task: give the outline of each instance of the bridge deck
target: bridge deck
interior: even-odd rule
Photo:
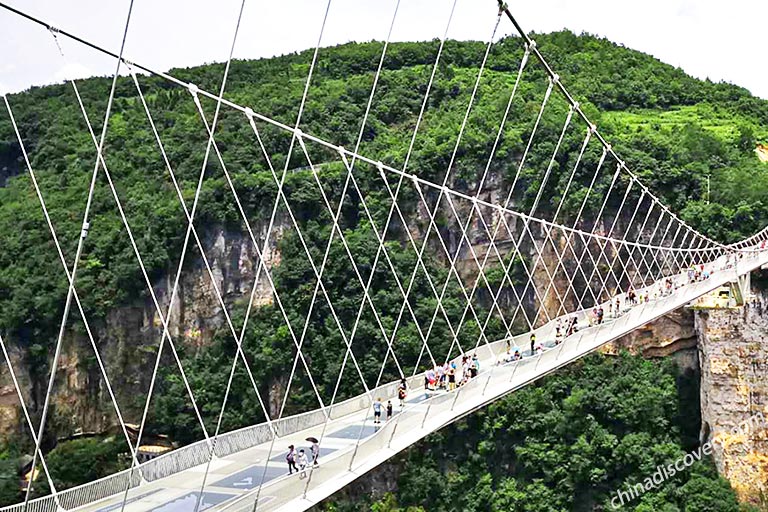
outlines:
[[[632,307],[617,318],[608,318],[602,325],[588,326],[586,310],[575,313],[582,328],[558,345],[553,344],[554,320],[535,330],[539,340],[549,340],[549,348],[540,354],[502,365],[495,364],[499,355],[505,351],[506,341],[502,340],[476,350],[483,370],[477,377],[455,391],[433,393],[411,390],[405,407],[401,410],[392,396],[378,395],[384,400],[392,397],[395,408],[394,419],[374,427],[369,402],[363,399],[358,409],[330,421],[323,437],[320,468],[308,470],[305,478],[287,473],[284,455],[289,444],[309,450],[305,438],[312,436],[321,437],[323,421],[292,421],[292,430],[281,435],[274,444],[269,440],[215,459],[211,463],[200,510],[251,511],[260,485],[258,511],[305,510],[425,436],[495,400],[593,351],[599,347],[734,280],[739,276],[768,263],[768,252],[750,254],[738,262],[737,268],[722,269],[722,259],[708,265],[713,275],[707,280],[687,284],[684,274],[673,278],[682,285],[672,293]],[[125,512],[180,512],[195,509],[207,464],[195,464],[168,476],[136,486],[129,491]],[[121,510],[123,491],[112,495],[75,508],[68,508],[84,512],[111,512]],[[50,500],[33,500],[29,510],[35,512],[57,510]],[[526,347],[531,332],[515,337],[513,344]],[[23,510],[19,504],[1,510],[12,512]],[[416,388],[421,376],[411,380],[412,387]],[[164,457],[174,458],[174,452]]]

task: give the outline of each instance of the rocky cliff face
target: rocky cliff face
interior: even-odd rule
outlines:
[[[761,293],[745,308],[703,311],[696,314],[695,327],[699,342],[698,346],[702,375],[701,386],[702,438],[714,440],[714,456],[719,472],[729,479],[742,500],[768,506],[768,383],[765,379],[768,362],[768,295]]]
[[[768,365],[768,292],[753,288],[756,299],[743,308],[698,310],[682,309],[669,314],[621,339],[604,347],[603,352],[609,354],[624,350],[650,357],[674,357],[684,370],[700,373],[700,390],[702,423],[701,442],[714,441],[714,459],[721,475],[728,479],[743,501],[766,506],[768,502],[768,386],[764,378]]]
[[[138,424],[163,330],[161,320],[151,299],[147,297],[144,301],[114,309],[103,321],[93,321],[91,325],[97,347],[125,421]],[[65,335],[54,396],[50,431],[63,435],[83,431],[104,432],[118,424],[114,409],[88,337],[83,332],[71,331]],[[198,260],[183,272],[174,306],[169,316],[169,331],[175,344],[187,350],[196,350],[210,342],[215,332],[224,322],[221,305],[216,296],[211,278],[202,261]],[[248,296],[252,287],[258,260],[251,241],[239,233],[233,233],[220,229],[209,229],[204,244],[214,280],[228,309],[236,301]],[[8,342],[13,365],[31,411],[40,410],[45,396],[46,378],[33,377],[31,365],[22,352]],[[18,399],[7,367],[3,364],[0,373],[0,436],[7,435],[22,425]],[[163,311],[167,311],[174,278],[175,269],[152,286]],[[281,258],[276,246],[283,228],[279,223],[264,256],[268,268],[278,264]],[[273,299],[271,289],[263,274],[257,285],[254,300],[255,305],[270,303]],[[276,383],[269,390],[281,396],[284,386]],[[266,233],[256,233],[262,240]]]
[[[682,369],[698,370],[699,360],[697,348],[698,340],[694,325],[695,313],[690,309],[681,309],[661,317],[654,322],[646,325],[619,339],[604,346],[601,351],[606,354],[614,355],[623,350],[651,358],[672,356]]]

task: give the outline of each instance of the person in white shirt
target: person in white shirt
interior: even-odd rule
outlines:
[[[298,463],[300,474],[300,478],[306,477],[306,469],[308,465],[308,460],[304,450],[300,448],[298,456]]]

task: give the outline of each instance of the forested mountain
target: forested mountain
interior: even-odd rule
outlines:
[[[401,493],[400,505],[454,500],[444,508],[424,506],[433,510],[587,510],[604,503],[609,486],[644,476],[649,463],[688,447],[697,426],[679,424],[673,370],[633,360],[593,361],[547,380],[544,386],[518,393],[432,440],[442,453],[456,453],[455,467],[433,457],[424,445],[405,456],[406,476],[428,487]],[[539,46],[583,108],[642,180],[689,223],[723,242],[735,241],[762,228],[768,220],[768,166],[755,157],[755,143],[768,141],[768,104],[740,87],[697,80],[653,58],[592,36],[561,32],[536,36]],[[67,285],[7,115],[0,113],[0,332],[19,352],[30,387],[32,411],[39,413]],[[152,282],[162,281],[174,273],[187,226],[132,80],[119,80],[104,154]],[[67,258],[72,259],[96,154],[70,84],[35,88],[9,98]],[[149,300],[146,288],[103,175],[96,186],[90,230],[79,269],[78,286],[86,315],[100,329],[100,347],[116,342],[104,326],[116,309]],[[439,44],[435,42],[391,44],[362,138],[360,153],[402,168]],[[372,42],[321,49],[301,126],[302,131],[354,149],[383,44]],[[408,167],[416,175],[439,182],[445,174],[485,47],[482,42],[447,42]],[[494,45],[452,170],[451,186],[471,191],[485,167],[523,52],[519,39],[509,38]],[[204,159],[207,136],[190,93],[157,77],[138,77],[189,206]],[[225,97],[288,125],[293,125],[312,56],[310,51],[269,59],[233,62]],[[216,138],[248,217],[255,225],[268,222],[277,186],[244,115],[224,107]],[[262,122],[258,126],[275,169],[290,168],[285,189],[311,252],[320,259],[331,231],[330,217],[303,152],[295,151],[286,163],[290,135]],[[243,341],[257,380],[269,396],[271,384],[282,382],[293,361],[294,348],[275,304],[263,304],[252,312]],[[213,429],[235,344],[226,328],[212,329],[204,344],[189,338],[179,352],[200,403],[210,403],[203,420]],[[548,82],[543,70],[529,63],[490,169],[504,181],[513,177]],[[280,258],[272,273],[293,327],[301,331],[315,281],[298,237],[287,230],[277,244]],[[150,417],[151,428],[185,444],[202,436],[170,358],[163,366]],[[306,351],[323,398],[332,397],[344,347],[327,307],[318,305],[310,321]],[[200,231],[244,232],[218,161],[209,159],[196,217]],[[578,390],[611,385],[610,373],[617,366],[638,374],[637,381],[660,387],[633,407],[643,425],[620,416],[628,411],[612,407],[574,424],[575,417],[600,403],[600,397],[579,395]],[[531,204],[565,119],[566,104],[553,94],[523,173],[517,205]],[[357,312],[359,285],[350,277],[343,246],[333,243],[324,280],[343,324],[352,325]],[[349,192],[339,221],[355,256],[372,258],[378,245],[356,194]],[[245,373],[239,368],[222,429],[229,430],[264,420]],[[540,209],[555,208],[584,137],[582,127],[567,132]],[[369,384],[375,383],[387,346],[376,338],[374,320],[366,311],[355,348]],[[346,175],[337,154],[309,143],[308,152],[335,204]],[[391,202],[374,169],[359,163],[357,176],[374,219],[382,226]],[[95,131],[100,132],[111,79],[95,78],[79,82],[80,93]],[[371,293],[386,325],[393,325],[400,298],[387,271],[378,267]],[[589,145],[563,218],[572,217],[600,156],[600,147]],[[218,91],[223,64],[169,71],[205,90]],[[404,239],[404,225],[393,225],[388,235],[393,263],[404,280],[415,264],[415,257],[394,241]],[[307,375],[299,375],[291,390],[286,414],[316,406]],[[117,366],[118,397],[131,415],[141,410],[144,400]],[[416,361],[421,345],[411,324],[399,333],[397,352],[406,361]],[[435,303],[421,277],[414,288],[413,307],[427,318]],[[435,352],[446,352],[451,340],[444,322],[438,319],[433,334]],[[30,447],[24,427],[7,440],[10,457]],[[248,296],[230,295],[235,327],[243,324]],[[562,460],[583,458],[571,481],[553,470]],[[599,453],[609,449],[594,438],[608,438],[627,447],[626,459]],[[462,314],[457,289],[451,287],[445,304],[452,319]],[[685,507],[677,494],[666,509],[654,502],[639,510],[710,510]],[[658,457],[641,457],[635,453],[649,437],[660,447]],[[697,474],[727,495],[730,491],[703,464]],[[361,392],[353,375],[341,383],[339,398]],[[402,198],[406,215],[419,216],[415,193]],[[472,445],[455,450],[462,429],[472,430]],[[93,358],[78,361],[99,386]],[[494,418],[518,407],[531,413],[527,420],[510,412],[501,423]],[[67,436],[69,425],[61,419],[50,436]],[[427,259],[435,274],[446,272],[444,260]],[[73,338],[84,334],[77,314],[70,327]],[[210,121],[216,104],[204,97],[201,104]],[[515,447],[524,438],[538,441],[521,454]],[[149,361],[157,350],[149,345],[136,348]],[[384,382],[399,376],[391,363],[381,377]],[[495,503],[486,496],[501,485],[504,491]],[[597,190],[607,189],[610,172],[598,179]],[[193,249],[187,267],[199,264],[199,254]],[[76,484],[62,468],[62,486]],[[477,325],[465,329],[469,340],[477,337]],[[711,176],[711,202],[705,196],[707,176]],[[573,453],[573,443],[595,453]],[[498,425],[513,433],[507,443]],[[509,469],[514,476],[504,480],[498,472]],[[698,485],[693,477],[680,487]],[[589,462],[602,455],[606,463]]]

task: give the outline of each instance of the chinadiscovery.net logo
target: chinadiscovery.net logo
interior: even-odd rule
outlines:
[[[611,500],[611,504],[614,509],[618,509],[623,505],[627,504],[643,495],[644,493],[659,487],[667,480],[684,471],[696,462],[701,460],[705,456],[709,456],[713,453],[714,445],[722,443],[721,438],[718,438],[703,444],[696,450],[687,454],[670,464],[657,466],[656,471],[641,482],[616,491],[614,496]],[[731,429],[730,433],[736,435],[745,435],[757,428],[766,427],[766,419],[761,411]]]

